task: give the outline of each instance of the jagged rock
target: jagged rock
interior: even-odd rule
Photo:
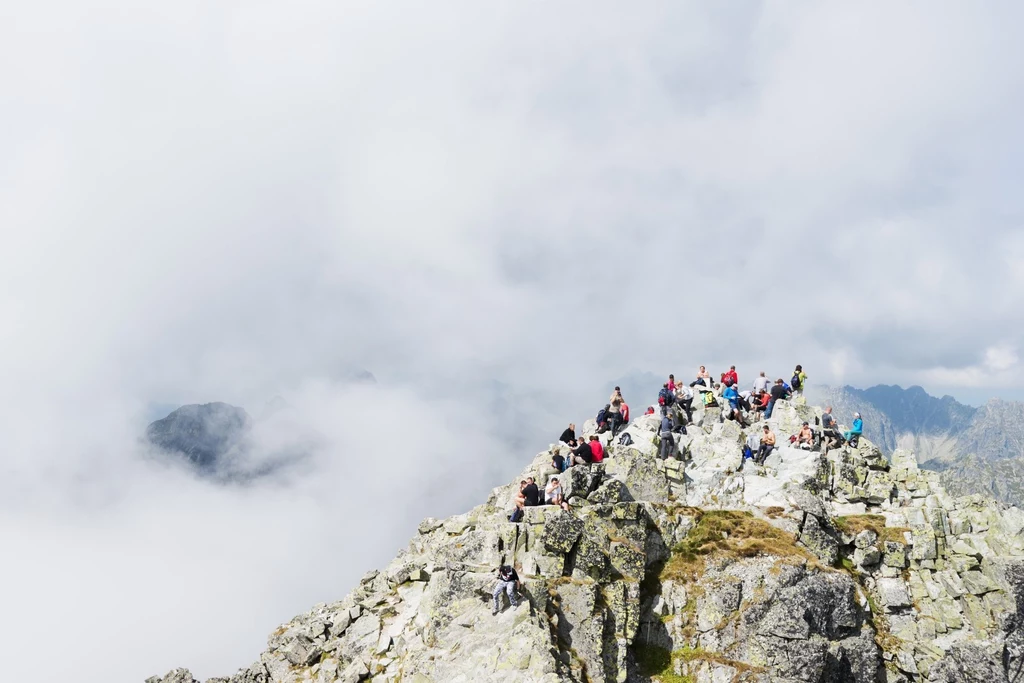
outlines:
[[[146,679],[146,683],[198,683],[193,677],[191,673],[188,669],[178,668],[167,673],[164,677],[154,676]]]
[[[534,475],[543,484],[551,474],[550,450],[539,453],[516,480],[494,490],[485,505],[445,520],[424,519],[407,548],[382,570],[369,572],[342,601],[316,607],[273,632],[257,664],[219,683],[381,683],[445,681],[449,683],[649,682],[632,669],[646,647],[689,653],[674,659],[675,675],[701,682],[746,679],[760,683],[905,681],[923,683],[980,675],[997,682],[1024,664],[1024,512],[1005,509],[980,496],[952,500],[934,474],[919,470],[911,454],[896,453],[890,466],[865,439],[859,449],[836,449],[824,454],[781,446],[761,468],[741,460],[742,429],[710,410],[705,430],[691,429],[688,463],[657,460],[648,441],[637,447],[612,446],[605,464],[572,467],[560,477],[572,510],[548,506],[528,507],[521,524],[506,519],[519,479]],[[495,567],[512,563],[522,577],[521,604],[490,615]],[[778,432],[819,415],[816,408],[779,402],[773,421]],[[649,441],[658,425],[644,417],[628,427]],[[860,524],[861,533],[842,533],[832,521],[840,513]],[[192,683],[191,674],[176,671],[148,683]],[[731,524],[716,531],[715,518]]]
[[[545,524],[542,542],[547,549],[554,552],[566,553],[570,552],[583,531],[584,525],[582,521],[567,512],[550,518]]]

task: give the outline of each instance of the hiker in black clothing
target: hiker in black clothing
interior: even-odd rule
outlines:
[[[843,442],[843,435],[838,431],[838,426],[832,412],[832,406],[827,406],[822,416],[822,433],[821,433],[823,444],[822,449],[826,452],[831,448],[841,446]]]
[[[584,465],[588,465],[592,463],[593,456],[593,452],[589,444],[585,439],[581,438],[578,447],[571,451],[569,458],[570,458],[570,467],[574,464]]]
[[[524,506],[536,506],[540,505],[541,496],[540,495],[539,489],[533,477],[527,477],[527,485],[523,488],[521,493],[524,499]]]
[[[771,387],[770,395],[771,397],[765,411],[765,419],[769,419],[771,417],[775,404],[777,400],[783,400],[789,397],[789,393],[786,388],[784,382],[781,378],[776,380],[775,384]]]
[[[576,445],[575,424],[570,423],[567,429],[563,431],[559,438],[560,441],[569,445],[574,446]]]
[[[520,587],[520,580],[515,569],[508,565],[503,565],[497,570],[498,578],[497,584],[493,592],[493,605],[492,616],[498,614],[500,597],[503,592],[507,593],[511,607],[516,608],[520,604],[516,597],[516,593]]]

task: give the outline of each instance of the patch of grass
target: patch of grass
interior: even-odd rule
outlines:
[[[834,522],[840,531],[854,536],[865,530],[869,529],[875,532],[881,541],[887,541],[905,544],[904,533],[911,530],[903,527],[887,527],[885,517],[881,515],[865,514],[840,517],[834,518]]]
[[[674,661],[679,655],[667,649],[643,644],[637,644],[632,648],[639,671],[645,676],[654,677],[662,683],[695,683],[694,678],[689,675],[680,676],[674,673]]]
[[[765,511],[765,515],[771,519],[775,519],[783,515],[785,511],[784,508],[777,506],[769,506]]]
[[[683,541],[674,548],[672,556],[661,572],[661,579],[696,580],[703,572],[705,560],[712,556],[739,559],[763,555],[797,559],[813,562],[817,559],[807,550],[797,545],[794,535],[779,529],[745,511],[709,510],[696,512],[694,527]]]

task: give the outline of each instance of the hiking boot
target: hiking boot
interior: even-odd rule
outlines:
[[[499,610],[497,607],[493,607],[495,608],[492,608],[492,616],[496,616],[498,614]]]

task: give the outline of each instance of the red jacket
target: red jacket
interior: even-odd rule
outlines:
[[[594,440],[589,443],[593,456],[593,462],[598,463],[603,462],[603,446],[599,440]]]
[[[623,403],[621,405],[621,411],[622,419],[623,423],[628,423],[629,419],[629,408],[627,404]]]
[[[735,370],[730,370],[722,374],[721,378],[723,383],[727,383],[727,380],[731,381],[732,385],[738,385],[738,375]]]

